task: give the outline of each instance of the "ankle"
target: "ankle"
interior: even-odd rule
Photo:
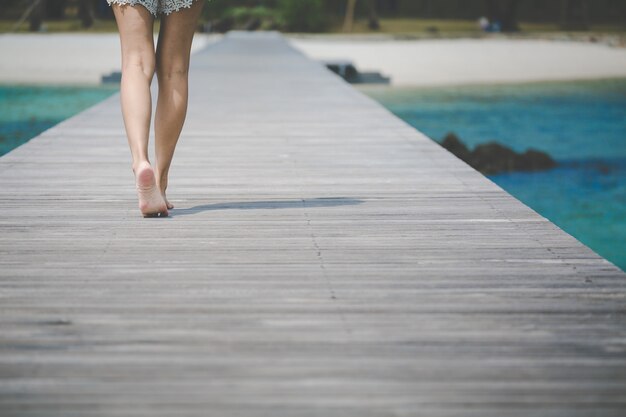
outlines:
[[[156,171],[156,178],[158,183],[163,186],[163,188],[167,187],[168,177],[168,170],[161,170],[157,168]]]
[[[144,167],[147,166],[151,166],[150,162],[147,160],[139,160],[141,161],[133,162],[133,163],[131,167],[134,174],[136,174],[139,169]]]
[[[162,194],[165,194],[167,187],[167,180],[163,181],[159,180],[157,180],[157,185]]]

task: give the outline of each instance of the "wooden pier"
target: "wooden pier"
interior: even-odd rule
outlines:
[[[118,94],[67,120],[0,159],[0,415],[60,417],[113,416],[322,417],[455,416],[497,417],[512,416],[624,416],[626,412],[626,274],[317,63],[292,48],[278,33],[232,33],[192,57],[189,112],[172,167],[169,196],[176,207],[167,219],[144,219],[139,215]]]

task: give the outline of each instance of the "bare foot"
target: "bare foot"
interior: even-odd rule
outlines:
[[[174,205],[168,201],[166,197],[164,192],[163,191],[162,195],[168,209],[173,209],[174,207]]]
[[[156,182],[153,169],[148,162],[142,162],[137,169],[135,173],[136,181],[136,185],[139,201],[139,209],[144,217],[163,217],[168,216],[167,206],[156,184]]]
[[[159,182],[158,177],[157,178],[157,187],[160,189],[162,197],[164,200],[168,209],[173,209],[174,205],[167,200],[166,195],[167,182],[167,178],[161,178]]]

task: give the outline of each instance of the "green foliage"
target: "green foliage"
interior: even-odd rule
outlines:
[[[236,23],[244,23],[252,18],[257,18],[262,20],[267,19],[271,19],[275,17],[277,13],[269,8],[263,6],[249,7],[245,7],[241,6],[239,7],[231,7],[225,10],[222,17],[229,18],[233,18]]]
[[[0,19],[18,19],[26,8],[29,7],[30,3],[23,0],[0,0]]]
[[[285,22],[285,29],[289,31],[302,32],[316,32],[325,30],[328,24],[322,0],[280,0],[278,4],[278,8]]]
[[[258,21],[258,28],[262,30],[274,30],[282,28],[283,24],[283,20],[281,15],[277,10],[264,6],[247,7],[243,6],[236,6],[225,9],[221,16],[224,19],[232,21],[234,28],[243,29],[254,21]]]

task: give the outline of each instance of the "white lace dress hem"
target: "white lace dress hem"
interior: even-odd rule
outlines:
[[[145,7],[152,15],[156,17],[160,14],[168,15],[183,8],[190,8],[194,1],[205,1],[203,0],[107,0],[108,5],[115,4],[128,5],[132,6],[139,4]]]

